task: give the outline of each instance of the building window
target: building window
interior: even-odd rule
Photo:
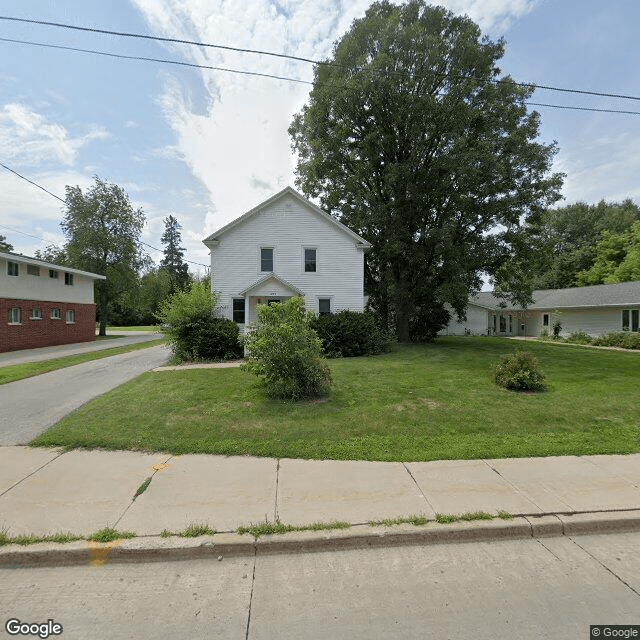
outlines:
[[[53,308],[51,311],[51,319],[60,319],[60,309],[58,308]]]
[[[49,272],[49,277],[51,278],[58,279],[59,275],[59,272],[56,270],[50,269]]]
[[[640,309],[626,309],[622,311],[622,329],[627,331],[630,330],[636,332],[640,330]]]
[[[511,315],[509,315],[509,333],[513,333],[513,316]]]
[[[37,265],[27,265],[27,274],[37,276],[41,275],[40,274],[40,269]]]
[[[331,313],[330,303],[330,299],[328,298],[320,298],[318,302],[319,302],[319,314],[320,316],[325,315],[327,315]]]
[[[73,310],[67,310],[65,316],[66,323],[70,324],[75,322],[75,315]]]
[[[233,298],[233,321],[239,324],[245,324],[245,298]]]
[[[70,285],[71,287],[74,283],[74,275],[71,273],[65,272],[65,285]]]
[[[37,308],[34,308],[30,309],[30,319],[33,320],[41,320],[42,316],[41,309]]]
[[[9,276],[19,276],[19,267],[18,263],[14,262],[8,261],[8,270],[7,272]]]
[[[308,248],[304,248],[304,271],[309,272],[316,273],[316,249]]]
[[[549,314],[543,314],[543,325],[544,327],[548,327],[549,325]]]
[[[506,317],[501,315],[500,318],[500,332],[502,333],[506,333]]]
[[[261,271],[266,272],[273,272],[273,248],[261,248]]]
[[[21,316],[21,312],[20,308],[11,308],[8,312],[8,324],[20,324]]]

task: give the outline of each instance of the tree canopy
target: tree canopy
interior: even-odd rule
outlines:
[[[606,254],[617,244],[620,252],[629,240],[625,239],[635,222],[640,221],[640,207],[628,199],[620,203],[601,200],[597,205],[580,202],[544,211],[539,220],[527,229],[525,236],[528,247],[527,264],[531,272],[532,286],[537,289],[560,288],[586,284],[602,283],[609,272],[608,268],[602,271],[603,263],[611,259]],[[583,275],[594,267],[597,260],[599,265],[589,277]],[[624,257],[623,251],[614,261],[617,266]]]
[[[0,251],[3,252],[11,252],[14,250],[13,245],[12,245],[8,242],[6,237],[4,235],[0,235]]]
[[[148,260],[140,248],[139,239],[146,218],[141,208],[134,209],[127,194],[120,186],[108,183],[95,176],[93,185],[83,193],[79,186],[66,186],[66,212],[61,225],[67,239],[65,250],[70,266],[107,276],[107,281],[96,281],[98,311],[100,322],[100,335],[106,335],[109,301],[115,298],[134,283],[139,271]]]
[[[463,315],[470,293],[481,288],[481,272],[497,273],[499,266],[513,257],[514,243],[524,220],[531,220],[558,199],[563,175],[549,173],[556,146],[537,143],[539,114],[527,111],[525,102],[534,89],[502,76],[497,64],[504,52],[504,41],[491,42],[469,18],[457,16],[441,7],[431,7],[423,0],[412,0],[398,7],[385,0],[374,3],[338,42],[328,63],[317,66],[309,101],[295,117],[289,129],[298,158],[296,183],[308,197],[319,197],[322,206],[374,245],[367,257],[365,277],[371,305],[383,321],[395,327],[399,340],[432,338],[450,317],[446,305]]]

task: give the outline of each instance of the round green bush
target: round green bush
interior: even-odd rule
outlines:
[[[508,355],[502,355],[499,362],[494,369],[494,379],[497,384],[507,389],[519,391],[542,391],[546,389],[546,383],[544,374],[538,369],[538,362],[534,355],[530,352],[524,351],[517,351],[516,353]]]
[[[172,341],[174,354],[183,360],[226,360],[239,358],[243,357],[243,349],[239,339],[239,328],[232,320],[212,317],[211,311],[200,311],[172,326]]]
[[[337,313],[324,315],[315,317],[310,320],[310,326],[318,335],[322,342],[322,352],[327,357],[352,357],[378,354],[389,350],[391,342],[390,336],[378,326],[372,314],[344,310]]]

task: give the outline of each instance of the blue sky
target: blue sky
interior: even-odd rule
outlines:
[[[292,116],[304,105],[310,86],[234,74],[124,60],[0,41],[0,161],[64,198],[64,185],[90,186],[94,175],[124,187],[135,206],[142,207],[148,219],[141,240],[159,248],[164,216],[174,214],[181,224],[187,260],[207,265],[209,252],[200,240],[293,181],[295,162],[287,131]],[[440,4],[474,19],[492,39],[504,37],[507,49],[500,68],[518,81],[626,95],[640,95],[640,47],[636,32],[640,19],[640,3],[627,0],[449,0]],[[0,13],[4,15],[273,51],[314,58],[324,58],[355,18],[363,15],[371,0],[78,0],[4,0]],[[540,141],[558,141],[559,150],[554,169],[565,172],[564,202],[632,199],[640,204],[640,173],[639,116],[534,107],[541,113]],[[312,79],[311,65],[261,56],[0,21],[0,38],[32,41],[129,55],[162,58]],[[0,167],[0,234],[6,235],[16,251],[29,255],[49,243],[63,244],[61,203]],[[531,101],[561,105],[640,111],[640,102],[538,90]],[[148,250],[157,263],[163,254]],[[205,271],[192,263],[192,271]]]

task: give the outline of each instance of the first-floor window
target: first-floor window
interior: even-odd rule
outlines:
[[[500,318],[500,332],[502,333],[506,333],[506,317],[501,315]]]
[[[331,306],[329,298],[320,298],[318,302],[319,304],[319,315],[327,315],[331,313]]]
[[[37,308],[32,308],[30,311],[30,319],[33,320],[38,320],[42,319],[42,316],[41,309]]]
[[[509,315],[509,333],[513,333],[513,316],[511,315]]]
[[[549,314],[543,314],[543,326],[548,327],[549,325]]]
[[[53,308],[51,311],[51,319],[60,319],[60,309],[58,308]]]
[[[636,332],[640,330],[640,309],[626,309],[622,311],[622,326],[623,330],[630,330]]]
[[[233,298],[233,321],[239,324],[245,324],[245,298]]]
[[[67,310],[65,315],[65,319],[67,323],[74,323],[75,321],[75,315],[73,310]]]
[[[8,324],[20,324],[21,314],[21,310],[18,308],[10,308],[8,314]]]

